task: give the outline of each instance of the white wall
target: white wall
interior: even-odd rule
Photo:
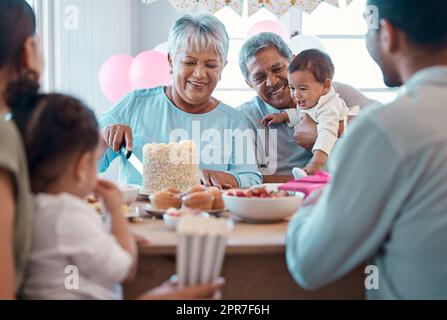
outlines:
[[[58,0],[52,2],[54,6],[54,46],[54,63],[53,67],[54,73],[54,90],[61,92],[71,94],[81,98],[91,107],[95,110],[98,116],[111,106],[100,90],[98,79],[99,70],[103,62],[109,57],[116,54],[131,54],[131,29],[130,0]],[[79,11],[79,20],[78,29],[69,29],[73,24],[73,13],[68,6],[76,6]]]
[[[149,5],[144,4],[141,0],[40,0],[41,15],[45,20],[41,23],[46,27],[42,30],[44,44],[48,53],[47,60],[47,69],[52,77],[47,79],[46,83],[50,90],[73,95],[82,99],[94,110],[98,118],[106,111],[113,105],[102,95],[99,85],[98,76],[101,65],[109,57],[119,54],[128,54],[134,56],[143,51],[151,49],[160,43],[167,40],[169,30],[172,24],[180,15],[171,5],[168,0],[160,0]],[[117,161],[115,161],[104,177],[116,179],[118,174]],[[76,28],[76,15],[79,20]]]
[[[45,11],[50,13],[48,29],[44,31],[44,39],[50,35],[51,45],[48,49],[51,53],[47,68],[52,70],[52,81],[51,90],[74,95],[81,98],[100,115],[111,107],[111,103],[102,94],[99,85],[98,76],[101,65],[110,56],[118,54],[129,54],[134,56],[145,50],[153,49],[156,45],[167,40],[169,30],[172,24],[180,15],[170,4],[168,0],[160,0],[149,5],[145,4],[140,0],[41,0],[45,7],[49,7]],[[77,7],[79,20],[78,29],[69,29],[73,24],[73,15],[72,6]]]
[[[50,14],[48,27],[53,31],[46,33],[51,35],[50,48],[54,50],[47,62],[49,68],[52,72],[52,90],[76,96],[86,102],[95,112],[98,117],[110,108],[111,104],[102,94],[99,85],[98,76],[101,65],[109,57],[116,54],[131,54],[132,36],[131,31],[132,27],[131,0],[43,0]],[[114,180],[118,177],[118,162],[114,162],[104,177]],[[76,26],[76,13],[72,8],[77,8],[79,21],[78,28],[71,29]]]
[[[154,47],[162,42],[167,41],[170,27],[181,15],[181,13],[177,12],[167,0],[162,0],[146,5],[140,0],[131,0],[132,14],[132,33],[133,37],[132,46],[132,52],[134,55],[145,50],[153,49]]]

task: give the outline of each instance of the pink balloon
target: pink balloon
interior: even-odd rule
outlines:
[[[133,89],[147,88],[151,88],[163,85],[168,85],[172,83],[172,78],[169,72],[170,68],[167,55],[158,51],[150,50],[141,53],[135,58],[130,70],[130,81]]]
[[[106,98],[113,103],[117,102],[125,95],[132,90],[129,77],[129,72],[134,58],[130,56],[124,55],[115,55],[106,60],[101,67],[99,74],[99,81],[101,89]]]
[[[249,29],[248,34],[249,37],[263,32],[270,32],[275,33],[281,36],[284,40],[284,41],[288,41],[289,39],[289,35],[288,33],[282,25],[278,21],[270,20],[266,20],[258,22]]]

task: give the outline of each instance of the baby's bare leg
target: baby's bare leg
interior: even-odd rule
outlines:
[[[313,175],[319,171],[323,170],[326,164],[328,157],[328,155],[324,152],[320,150],[315,150],[313,154],[313,157],[309,163],[303,168],[308,174],[309,175]]]

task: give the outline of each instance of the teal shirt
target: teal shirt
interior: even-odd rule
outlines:
[[[238,108],[244,115],[251,126],[251,128],[257,132],[258,139],[256,139],[257,158],[259,169],[263,175],[292,175],[292,169],[295,167],[305,167],[314,155],[297,144],[294,135],[294,129],[284,123],[271,125],[267,127],[262,124],[262,119],[266,116],[273,113],[277,113],[281,111],[265,103],[262,99],[257,96],[250,101],[242,105]]]
[[[205,114],[191,114],[178,109],[167,97],[162,86],[151,89],[146,89],[133,91],[125,97],[110,111],[106,113],[100,121],[101,128],[114,124],[120,124],[128,126],[132,129],[133,137],[133,152],[142,161],[143,146],[148,143],[168,143],[172,141],[185,140],[194,140],[201,153],[200,168],[225,172],[234,176],[242,188],[262,183],[262,177],[257,169],[256,160],[249,161],[254,154],[253,135],[245,139],[242,145],[237,132],[246,132],[249,128],[241,113],[232,107],[221,103],[213,110]],[[142,185],[142,177],[124,158],[121,154],[113,152],[110,147],[99,161],[98,168],[100,172],[104,172],[116,157],[120,156],[120,182]]]
[[[322,194],[316,205],[303,208],[294,216],[288,227],[286,252],[288,268],[297,282],[305,288],[317,288],[336,280],[364,262],[368,262],[378,268],[379,289],[367,290],[368,299],[447,299],[447,116],[447,67],[435,67],[423,70],[414,75],[406,86],[406,93],[389,105],[369,109],[348,128],[345,138],[340,141],[330,159],[329,167],[332,174],[332,180]]]

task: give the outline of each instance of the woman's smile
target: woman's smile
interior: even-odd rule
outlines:
[[[206,88],[208,84],[208,83],[200,81],[190,81],[192,80],[186,82],[190,85],[190,86],[192,89],[196,89],[200,90]]]

